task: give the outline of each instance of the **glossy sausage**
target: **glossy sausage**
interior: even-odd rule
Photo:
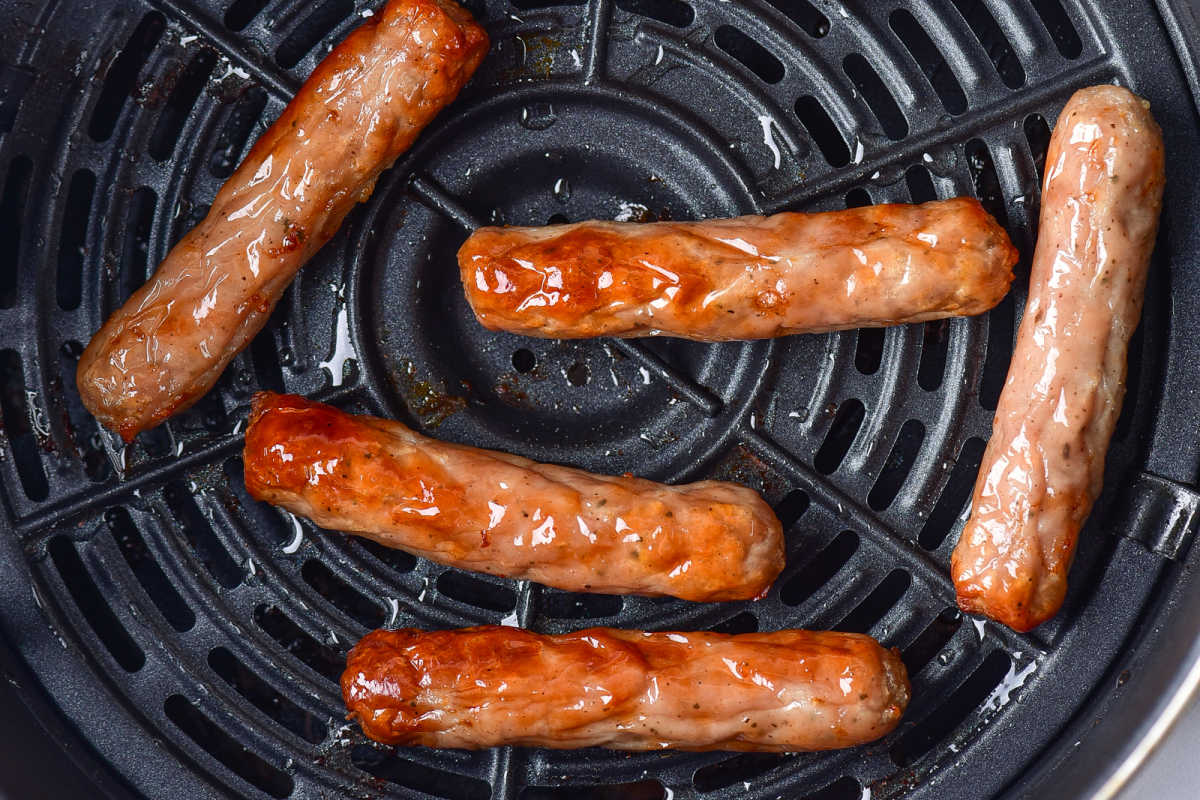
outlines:
[[[509,627],[480,627],[428,633],[410,629],[371,632],[351,650],[341,682],[344,702],[369,738],[391,744],[460,748],[481,748],[509,744],[562,749],[595,746],[626,750],[747,750],[777,752],[825,750],[871,742],[894,729],[907,705],[910,691],[906,671],[897,653],[860,634],[785,631],[734,635],[711,633],[653,633],[597,628],[552,637]]]
[[[752,339],[979,314],[995,306],[1008,290],[1017,253],[1003,230],[975,199],[959,198],[919,205],[883,205],[817,214],[787,213],[698,222],[625,223],[593,222],[538,228],[481,228],[469,237],[458,253],[462,283],[476,316],[485,327],[532,336],[562,338],[606,336],[629,337],[657,334],[707,341]]]
[[[763,594],[784,566],[783,529],[770,508],[754,490],[712,480],[672,487],[637,478],[596,475],[577,469],[537,463],[521,457],[428,439],[397,422],[353,415],[296,396],[256,395],[245,444],[245,484],[251,495],[310,518],[323,527],[349,532],[443,563],[496,575],[528,579],[570,591],[667,595],[695,601],[745,600]]]
[[[984,614],[1022,632],[1051,618],[1062,604],[1078,534],[1101,488],[1106,452],[1124,398],[1128,342],[1139,321],[1148,266],[1157,231],[1164,181],[1164,158],[1161,134],[1144,101],[1119,86],[1100,86],[1080,90],[1071,98],[1054,130],[1048,152],[1039,234],[1032,269],[1029,298],[974,492],[972,512],[953,555],[952,570],[960,607],[969,612]]]
[[[489,44],[485,32],[452,0],[391,0],[383,10],[356,29],[321,62],[276,122],[262,136],[218,194],[207,217],[172,249],[153,276],[114,313],[91,341],[80,360],[76,379],[85,406],[104,424],[128,440],[195,402],[213,386],[231,359],[244,348],[264,324],[297,270],[332,236],[353,206],[369,196],[380,173],[411,145],[423,127],[456,96],[480,62]]]

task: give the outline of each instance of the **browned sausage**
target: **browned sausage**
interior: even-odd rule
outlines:
[[[884,205],[818,214],[782,213],[771,216],[688,222],[633,223],[591,222],[541,228],[480,228],[467,240],[458,253],[462,283],[477,318],[487,328],[541,337],[568,338],[662,334],[704,341],[751,339],[978,314],[996,305],[1008,291],[1017,254],[1004,231],[975,199],[961,198],[918,205]]]
[[[1078,534],[1101,488],[1106,452],[1124,397],[1128,343],[1140,317],[1147,270],[1156,235],[1164,182],[1164,158],[1161,134],[1144,101],[1119,86],[1098,86],[1077,91],[1064,109],[1049,144],[1038,240],[1032,270],[1029,298],[974,493],[973,510],[953,555],[952,572],[961,608],[986,615],[1023,632],[1051,618],[1062,604]]]
[[[277,121],[266,131],[218,194],[207,217],[173,248],[150,280],[113,314],[91,341],[79,363],[77,381],[84,405],[104,424],[128,440],[196,401],[212,387],[228,363],[260,330],[297,270],[331,237],[352,207],[369,196],[378,175],[409,147],[424,126],[454,98],[480,62],[489,44],[485,32],[452,0],[393,0],[378,14],[360,26],[322,61]]]
[[[245,441],[245,484],[252,495],[314,520],[325,527],[361,535],[442,563],[498,575],[528,579],[571,591],[668,595],[696,601],[751,599],[765,592],[784,566],[783,531],[773,512],[754,490],[714,480],[672,487],[629,476],[612,477],[425,438],[397,422],[349,414],[296,396],[257,395]]]
[[[897,653],[860,634],[785,631],[734,635],[711,633],[653,633],[596,628],[554,637],[513,628],[480,627],[427,633],[411,629],[371,632],[351,650],[341,682],[344,702],[367,736],[384,743],[459,748],[480,748],[508,744],[564,749],[597,746],[626,750],[747,750],[785,752],[834,749],[870,742],[894,729],[907,705],[910,689],[905,668]]]

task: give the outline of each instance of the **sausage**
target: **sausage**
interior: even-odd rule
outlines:
[[[895,728],[909,700],[910,685],[900,656],[861,634],[789,630],[735,635],[712,633],[654,633],[596,628],[553,637],[514,628],[490,626],[444,631],[376,630],[351,649],[341,681],[344,702],[369,738],[390,744],[474,749],[509,744],[563,749],[596,746],[625,750],[745,750],[777,752],[828,750],[874,741]]]
[[[631,337],[660,334],[704,341],[741,340],[918,321],[982,313],[997,304],[1009,289],[1017,253],[1005,232],[974,198],[960,198],[917,205],[881,205],[819,214],[785,213],[698,222],[621,223],[597,221],[540,228],[478,228],[457,253],[462,282],[473,311],[484,327],[532,336],[564,339],[601,336]]]
[[[1081,528],[1101,488],[1106,452],[1124,399],[1128,342],[1140,318],[1146,274],[1157,231],[1164,181],[1164,158],[1161,134],[1144,101],[1119,86],[1099,86],[1078,90],[1065,107],[1049,144],[1038,239],[1031,274],[1029,298],[974,491],[972,512],[953,554],[952,569],[959,604],[966,612],[984,614],[1019,631],[1028,631],[1055,615],[1064,600],[1067,575]]]
[[[695,601],[744,600],[763,595],[782,569],[785,558],[781,524],[756,491],[716,480],[672,487],[637,478],[594,475],[578,469],[538,463],[516,456],[428,439],[395,421],[352,415],[296,396],[256,395],[245,442],[245,485],[251,495],[309,518],[324,527],[356,534],[437,562],[507,577],[528,579],[570,591],[667,595]]]
[[[208,216],[172,249],[150,280],[130,297],[94,336],[80,359],[76,378],[83,403],[98,420],[128,440],[195,402],[213,386],[229,362],[261,329],[297,270],[330,238],[356,203],[368,199],[378,175],[411,145],[423,127],[459,93],[489,47],[486,33],[453,0],[391,0],[382,11],[357,28],[321,62],[276,122],[263,135],[217,195]]]

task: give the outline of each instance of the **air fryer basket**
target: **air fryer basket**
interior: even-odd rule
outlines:
[[[121,450],[82,409],[72,378],[82,343],[205,211],[218,186],[331,45],[379,6],[375,0],[0,0],[0,460],[4,505],[0,527],[0,665],[67,750],[108,793],[154,797],[721,798],[962,798],[1078,796],[1116,781],[1134,746],[1152,739],[1200,652],[1200,625],[1181,598],[1196,581],[1188,547],[1197,519],[1200,251],[1200,125],[1194,100],[1196,19],[1187,4],[1067,0],[743,0],[476,0],[466,3],[489,28],[494,45],[480,72],[290,287],[269,325],[198,406]],[[474,753],[378,747],[345,722],[336,683],[346,649],[372,626],[448,627],[495,622],[554,632],[591,625],[734,631],[804,627],[868,632],[902,651],[914,681],[914,701],[900,729],[876,744],[843,752],[792,755],[571,752],[505,748]],[[353,410],[397,417],[434,436],[600,471],[675,481],[721,476],[761,489],[788,529],[788,568],[764,601],[726,605],[574,594],[457,571],[310,526],[246,496],[238,453],[249,397],[258,388],[297,392]],[[473,321],[459,288],[453,253],[474,224],[535,224],[587,218],[676,219],[928,199],[974,193],[1007,228],[1023,254],[1012,296],[986,317],[750,343],[541,341],[485,331]],[[946,570],[1003,381],[1025,297],[1049,129],[1073,89],[1116,81],[1149,98],[1166,134],[1170,170],[1163,224],[1104,494],[1082,539],[1065,609],[1028,636],[958,614]]]

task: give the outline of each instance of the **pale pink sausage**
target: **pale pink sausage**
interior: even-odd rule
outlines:
[[[1082,89],[1069,100],[1054,130],[1048,153],[1039,234],[1032,269],[1029,298],[975,489],[972,512],[952,557],[952,572],[960,606],[968,612],[984,614],[1021,632],[1052,618],[1062,604],[1078,535],[1101,488],[1106,452],[1124,398],[1128,342],[1139,321],[1148,266],[1157,231],[1164,181],[1164,157],[1161,133],[1144,100],[1115,85]]]

